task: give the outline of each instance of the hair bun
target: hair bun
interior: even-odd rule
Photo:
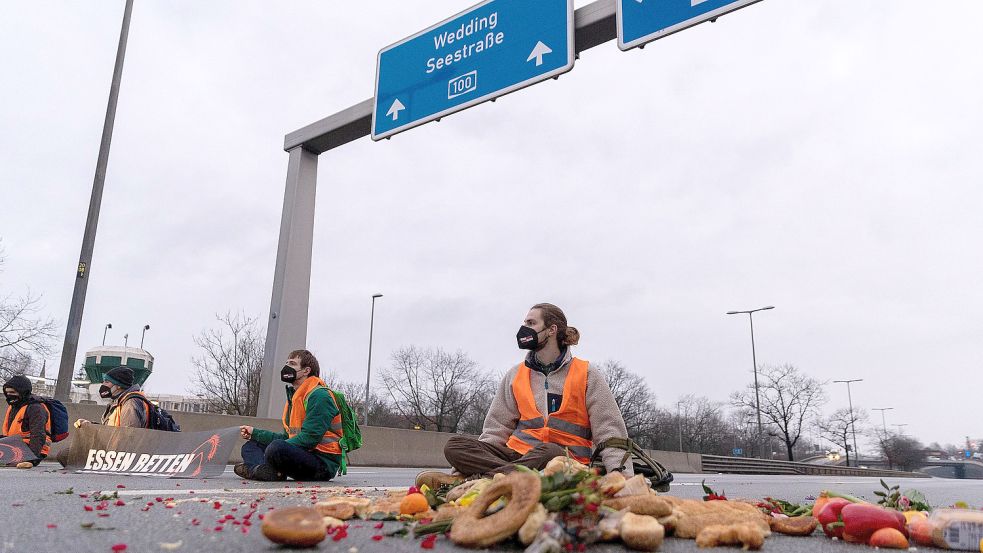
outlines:
[[[571,346],[579,344],[580,335],[579,331],[574,327],[568,326],[565,331],[565,336],[562,342],[564,346],[565,345]]]

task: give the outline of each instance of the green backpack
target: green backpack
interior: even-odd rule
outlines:
[[[340,442],[342,453],[342,459],[339,471],[342,475],[347,474],[348,458],[348,453],[362,447],[363,442],[360,430],[358,426],[356,416],[353,410],[347,403],[344,395],[340,392],[329,389],[335,400],[341,413],[343,432],[343,436]]]

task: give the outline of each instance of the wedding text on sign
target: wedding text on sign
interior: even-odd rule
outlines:
[[[433,37],[435,49],[438,50],[453,43],[458,42],[479,32],[487,30],[489,31],[480,41],[468,43],[454,51],[438,58],[433,56],[427,60],[427,74],[439,69],[446,67],[492,47],[504,43],[504,32],[494,32],[498,22],[498,12],[494,12],[486,17],[478,17],[471,20],[467,23],[463,23],[455,32],[445,31]]]

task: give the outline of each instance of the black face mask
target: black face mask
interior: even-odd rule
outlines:
[[[288,365],[284,365],[281,371],[281,381],[286,383],[291,384],[297,379],[297,371],[292,367]]]
[[[105,399],[108,399],[112,397],[112,390],[110,385],[104,384],[99,387],[99,396]]]
[[[516,335],[518,348],[522,350],[530,350],[537,351],[541,349],[545,346],[545,343],[540,343],[538,338],[539,334],[533,328],[523,325],[522,325]]]
[[[13,405],[21,400],[21,397],[18,395],[6,395],[5,393],[5,396],[6,400],[9,405]]]

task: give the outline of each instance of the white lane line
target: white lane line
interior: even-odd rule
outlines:
[[[307,487],[267,488],[263,487],[251,488],[216,488],[194,489],[170,489],[166,490],[156,489],[134,490],[127,489],[113,490],[109,492],[103,491],[97,491],[93,494],[103,494],[117,492],[117,496],[161,496],[172,497],[182,495],[208,495],[268,494],[283,493],[288,495],[300,492],[314,492],[327,495],[339,495],[344,494],[345,490],[369,492],[380,491],[386,492],[406,490],[407,486],[389,487],[376,486],[354,487],[332,486],[330,487]]]

